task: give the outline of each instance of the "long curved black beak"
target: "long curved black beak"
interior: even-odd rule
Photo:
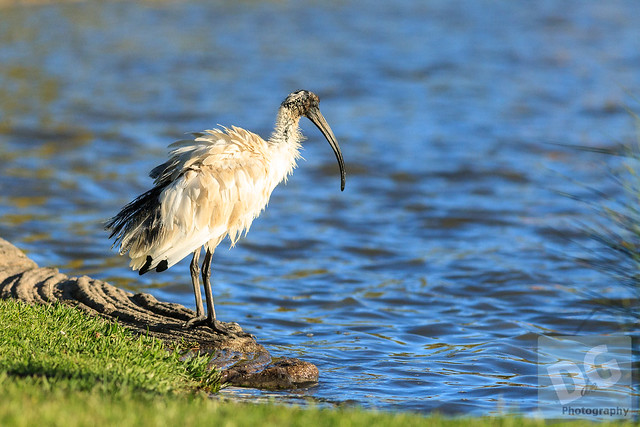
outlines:
[[[339,166],[341,177],[341,191],[343,191],[345,187],[345,182],[346,176],[343,157],[338,143],[330,127],[317,107],[307,110],[306,117],[308,118],[314,123],[323,134],[329,143],[335,154]]]

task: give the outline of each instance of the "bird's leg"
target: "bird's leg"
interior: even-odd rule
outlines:
[[[192,327],[206,320],[201,293],[200,285],[199,280],[200,271],[199,262],[199,257],[201,249],[202,248],[198,248],[193,254],[193,258],[190,265],[190,270],[192,282],[196,303],[196,316],[188,321],[185,325],[185,327]]]
[[[211,274],[212,252],[207,248],[205,255],[202,268],[202,276],[208,312],[207,319],[207,324],[217,332],[226,335],[234,334],[224,323],[217,320],[215,311],[213,293],[210,278]]]
[[[212,290],[210,278],[211,274],[211,270],[212,254],[209,249],[207,249],[205,255],[202,268],[202,276],[204,287],[207,306],[208,314],[207,319],[210,324],[214,325],[216,321],[216,317]]]
[[[196,316],[200,317],[204,316],[204,310],[199,280],[200,271],[199,264],[199,257],[201,249],[199,248],[194,252],[192,261],[190,265],[190,269],[192,281],[196,303]]]
[[[206,325],[210,327],[215,331],[221,334],[228,335],[234,334],[234,332],[222,322],[218,321],[216,318],[214,303],[210,277],[211,273],[212,252],[207,248],[202,266],[202,277],[205,293],[207,308],[207,316],[205,316],[203,310],[201,314],[187,322],[186,327],[193,327],[202,325]],[[199,295],[199,290],[196,296],[196,299]],[[192,274],[196,270],[192,269]],[[202,302],[200,296],[200,304]]]

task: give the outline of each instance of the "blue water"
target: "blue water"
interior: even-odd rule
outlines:
[[[320,95],[322,111],[342,146],[347,169],[346,190],[340,193],[338,169],[331,150],[313,124],[303,122],[305,158],[287,184],[277,188],[268,207],[238,246],[228,251],[224,242],[214,255],[213,276],[218,317],[239,323],[277,356],[296,356],[317,364],[321,372],[318,386],[293,392],[265,393],[233,389],[223,393],[256,399],[261,395],[389,409],[484,415],[510,409],[529,413],[537,407],[536,342],[537,334],[620,334],[629,329],[629,318],[591,309],[584,301],[584,288],[613,299],[626,295],[610,278],[572,261],[591,245],[577,230],[595,214],[588,206],[558,194],[558,190],[593,198],[580,184],[595,186],[612,194],[619,190],[607,178],[617,159],[560,147],[554,143],[612,147],[635,141],[635,127],[627,110],[640,87],[640,30],[637,1],[417,1],[346,1],[150,2],[95,2],[0,8],[0,235],[22,248],[42,266],[58,266],[69,275],[89,274],[130,290],[150,292],[160,299],[194,307],[187,260],[162,274],[137,275],[111,248],[100,223],[152,184],[146,173],[166,158],[166,146],[187,132],[234,124],[268,137],[278,105],[289,92],[304,88]]]

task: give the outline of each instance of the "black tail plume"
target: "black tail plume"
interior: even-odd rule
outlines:
[[[119,253],[123,254],[127,252],[135,242],[143,241],[150,245],[158,236],[162,228],[160,213],[160,209],[159,196],[166,186],[157,186],[144,193],[128,204],[116,215],[105,222],[105,229],[110,231],[110,239],[115,236],[114,246],[120,245]]]

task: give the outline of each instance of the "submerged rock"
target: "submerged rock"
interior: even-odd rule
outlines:
[[[29,303],[46,304],[58,302],[77,307],[90,315],[97,316],[120,323],[134,332],[160,338],[168,344],[182,342],[193,343],[197,352],[212,354],[210,366],[221,370],[223,383],[244,387],[264,389],[286,389],[302,387],[317,382],[319,373],[316,365],[294,358],[287,358],[273,361],[268,351],[236,323],[226,324],[233,329],[233,335],[220,335],[207,326],[186,329],[182,326],[189,319],[195,316],[195,312],[179,304],[163,302],[146,293],[131,293],[115,287],[106,282],[85,276],[71,277],[61,273],[57,269],[47,267],[41,268],[21,251],[6,240],[0,238],[0,298],[7,299],[11,298]]]

